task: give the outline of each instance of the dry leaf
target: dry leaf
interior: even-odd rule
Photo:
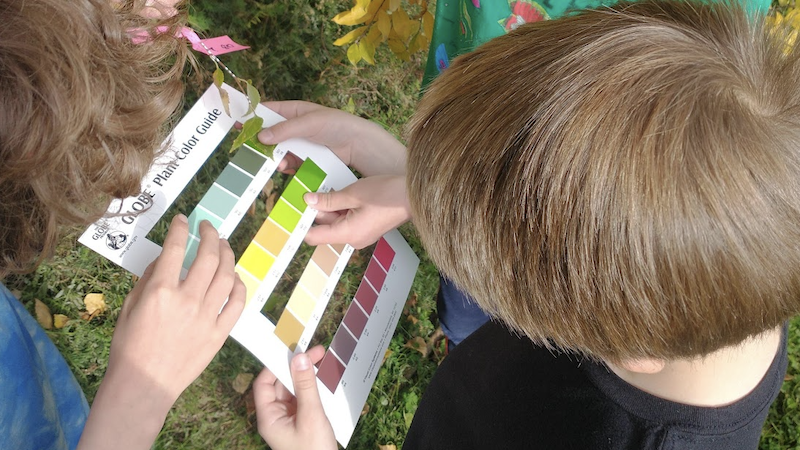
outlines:
[[[360,414],[360,416],[364,416],[365,415],[369,412],[370,408],[368,403],[365,403]]]
[[[247,214],[250,218],[251,217],[255,216],[256,212],[256,205],[255,200],[250,206],[248,209]]]
[[[69,319],[66,315],[60,314],[54,314],[53,319],[54,325],[56,329],[60,329],[67,325],[69,323]]]
[[[266,203],[266,213],[269,214],[272,210],[273,209],[278,197],[276,192],[274,192],[267,198]]]
[[[427,344],[423,337],[418,336],[410,340],[405,343],[404,347],[413,349],[419,351],[423,356],[427,356],[428,351]]]
[[[408,320],[413,324],[417,324],[419,320],[419,319],[414,316],[409,314],[407,317]]]
[[[392,350],[388,349],[387,349],[385,353],[381,364],[384,364],[388,358],[393,354]]]
[[[412,292],[408,299],[407,298],[406,305],[408,307],[413,307],[417,305],[418,298],[416,292]]]
[[[239,373],[232,382],[232,386],[235,391],[240,394],[244,394],[249,387],[254,377],[254,375],[250,373]]]
[[[91,320],[92,316],[87,312],[85,311],[81,311],[80,316],[81,319],[85,321],[87,321]]]
[[[38,322],[43,328],[47,329],[51,329],[53,326],[53,317],[47,305],[46,305],[38,299],[35,299],[35,309],[36,317]]]
[[[254,394],[253,390],[249,390],[244,397],[246,411],[248,416],[253,416],[256,412]]]
[[[98,293],[90,293],[85,296],[84,301],[86,308],[87,313],[92,317],[94,317],[99,314],[105,311],[106,307],[106,304],[104,300],[104,294]]]
[[[397,450],[397,449],[396,445],[392,444],[386,444],[384,445],[379,445],[379,450]]]
[[[265,185],[262,190],[262,193],[267,196],[269,196],[274,190],[275,182],[271,179],[269,179]]]

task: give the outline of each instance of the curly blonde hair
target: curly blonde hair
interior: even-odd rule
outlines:
[[[29,271],[53,250],[62,226],[87,224],[102,216],[111,198],[122,198],[138,193],[141,180],[160,148],[169,120],[180,104],[183,92],[182,74],[187,52],[185,45],[173,36],[184,19],[179,15],[159,20],[147,19],[138,14],[145,6],[144,1],[72,0],[8,0],[0,3],[0,147],[0,276]],[[167,26],[169,31],[161,33],[152,32],[152,39],[144,45],[134,45],[129,34],[132,29],[154,30],[156,26]]]

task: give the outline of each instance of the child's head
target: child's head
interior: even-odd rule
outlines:
[[[185,47],[167,31],[144,45],[133,45],[128,33],[131,28],[164,25],[176,26],[180,19],[170,18],[156,24],[138,14],[144,6],[145,1],[73,0],[11,0],[0,3],[0,204],[0,274],[29,270],[38,259],[51,251],[60,225],[89,223],[103,213],[111,197],[125,197],[138,192],[141,180],[165,136],[164,125],[180,103],[183,90],[180,78],[185,57]]]
[[[415,223],[428,251],[442,271],[473,296],[483,308],[531,338],[611,361],[639,358],[672,359],[704,355],[774,327],[800,311],[800,83],[799,51],[787,47],[782,33],[768,31],[758,19],[729,4],[647,0],[525,26],[458,59],[430,86],[410,126],[408,188]]]

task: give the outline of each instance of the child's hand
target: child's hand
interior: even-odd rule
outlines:
[[[160,256],[148,269],[125,300],[113,337],[107,376],[119,376],[117,370],[129,373],[135,367],[138,375],[156,382],[174,401],[186,387],[198,377],[222,346],[244,308],[245,288],[234,272],[235,257],[227,240],[221,240],[212,225],[205,221],[200,224],[200,243],[197,256],[184,281],[179,280],[188,236],[188,223],[185,216],[180,215],[173,219]]]
[[[365,177],[339,191],[327,193],[306,193],[304,199],[308,205],[320,211],[316,218],[317,225],[311,228],[304,239],[309,245],[334,244],[347,243],[359,249],[375,243],[383,234],[410,220],[410,212],[405,187],[405,177],[394,175]]]
[[[325,350],[320,346],[316,346],[304,354],[296,355],[291,362],[291,371],[296,397],[285,388],[268,369],[264,369],[254,382],[253,386],[259,432],[273,450],[334,450],[338,448],[331,426],[323,410],[317,386],[316,378],[312,364],[321,359]]]
[[[376,175],[393,174],[400,175],[405,173],[406,153],[405,146],[396,139],[380,125],[342,111],[303,101],[283,101],[281,102],[266,102],[262,104],[287,119],[260,132],[258,138],[263,144],[275,144],[293,138],[305,138],[315,143],[327,146],[347,165],[357,170],[365,177]],[[284,172],[291,171],[296,162],[286,158],[279,165],[279,170]]]
[[[125,300],[113,336],[107,372],[96,397],[80,443],[79,448],[149,448],[162,425],[167,413],[182,391],[198,377],[222,346],[244,308],[245,288],[234,272],[234,256],[227,241],[219,239],[217,232],[207,221],[200,224],[201,239],[197,256],[184,281],[179,280],[188,234],[188,225],[185,215],[173,219],[160,256],[149,267]]]

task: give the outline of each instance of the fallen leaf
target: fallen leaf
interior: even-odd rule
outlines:
[[[69,323],[69,319],[66,315],[60,314],[54,314],[53,319],[54,325],[56,329],[60,329],[67,325]]]
[[[81,311],[80,314],[80,318],[85,321],[87,321],[91,320],[92,316],[88,312],[84,311]]]
[[[364,416],[365,415],[369,412],[370,408],[368,403],[365,403],[360,414],[360,416]]]
[[[104,300],[104,294],[98,293],[90,293],[85,296],[84,301],[86,308],[87,313],[92,317],[94,317],[98,314],[104,312],[106,308],[106,304]]]
[[[416,292],[412,292],[408,299],[406,303],[406,306],[411,307],[413,307],[417,305],[418,298]]]
[[[408,320],[413,324],[417,324],[419,320],[419,319],[414,316],[409,314],[407,317]]]
[[[267,215],[271,212],[274,207],[278,197],[276,192],[274,192],[267,198],[266,203],[266,208],[265,208]]]
[[[397,449],[396,445],[392,444],[386,444],[384,445],[379,445],[379,450],[397,450]]]
[[[410,340],[405,343],[404,347],[413,349],[419,351],[423,357],[427,356],[428,350],[427,344],[424,338],[418,336]]]
[[[249,390],[244,397],[246,411],[248,416],[254,415],[256,412],[254,396],[253,390]]]
[[[255,376],[250,373],[239,373],[232,382],[232,386],[235,391],[240,394],[244,394],[246,392]]]
[[[53,317],[47,305],[46,305],[38,299],[35,299],[35,309],[36,317],[38,322],[43,328],[47,329],[51,329],[53,326]]]
[[[262,193],[267,196],[269,196],[274,190],[275,182],[271,179],[269,179],[265,185],[262,190]]]
[[[255,216],[256,212],[256,205],[255,201],[250,205],[249,209],[248,207],[247,215],[251,217]]]
[[[385,353],[381,364],[384,364],[388,358],[393,354],[392,350],[388,349],[387,349]]]

